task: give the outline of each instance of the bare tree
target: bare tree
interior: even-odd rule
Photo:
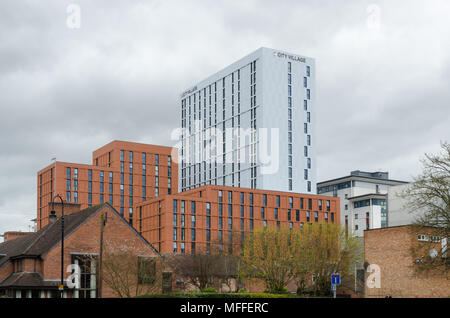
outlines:
[[[104,283],[111,288],[114,294],[121,298],[126,298],[133,297],[145,294],[149,294],[160,293],[162,286],[162,269],[163,265],[160,257],[150,256],[138,256],[130,249],[123,247],[119,249],[114,249],[110,246],[106,246],[103,256],[103,269],[102,278]]]
[[[211,278],[213,277],[216,260],[215,259],[216,255],[207,254],[205,250],[199,253],[193,254],[185,254],[167,255],[167,265],[174,271],[176,275],[186,279],[189,284],[201,290],[206,288],[211,285]]]
[[[415,222],[413,229],[417,235],[425,233],[428,239],[428,244],[424,244],[414,245],[411,250],[413,258],[417,261],[415,268],[419,270],[431,270],[436,269],[449,271],[449,260],[446,255],[447,251],[447,244],[450,233],[450,144],[447,142],[441,142],[442,153],[438,154],[425,154],[425,158],[421,160],[423,167],[422,173],[413,179],[415,180],[400,195],[408,201],[406,207],[410,209],[412,213],[419,212]],[[431,249],[436,252],[430,254]],[[435,244],[439,242],[443,244]]]

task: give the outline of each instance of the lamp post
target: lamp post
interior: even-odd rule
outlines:
[[[64,202],[62,198],[58,193],[57,195],[55,195],[52,201],[52,208],[51,215],[55,215],[56,217],[56,213],[54,210],[54,202],[56,198],[59,198],[61,202],[62,207],[61,208],[62,213],[61,218],[61,280],[59,288],[60,293],[60,297],[63,298],[64,284]]]
[[[103,240],[104,228],[107,222],[108,213],[106,211],[105,215],[104,213],[101,214],[100,223],[100,243],[99,260],[99,264],[98,283],[98,298],[102,298],[102,279],[103,255]]]

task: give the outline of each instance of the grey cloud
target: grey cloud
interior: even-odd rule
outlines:
[[[43,2],[10,0],[0,2],[0,183],[0,234],[6,230],[26,229],[36,210],[36,172],[49,164],[54,155],[60,160],[87,163],[91,162],[91,151],[114,139],[132,140],[160,144],[172,144],[170,130],[179,126],[178,97],[181,91],[261,46],[272,47],[316,58],[318,110],[317,119],[318,181],[344,175],[355,169],[387,169],[393,179],[408,179],[420,170],[419,160],[425,152],[436,152],[439,148],[439,141],[450,138],[450,114],[448,109],[450,80],[450,61],[447,53],[450,48],[450,4],[446,1],[423,2],[417,1],[287,1],[63,1],[56,0]],[[67,5],[74,2],[81,6],[81,29],[66,28]],[[381,11],[380,30],[372,30],[367,27],[367,6],[372,3],[378,4]]]

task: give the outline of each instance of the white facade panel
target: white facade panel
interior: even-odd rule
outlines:
[[[206,184],[213,184],[305,193],[314,193],[316,186],[316,176],[315,99],[315,64],[313,59],[266,48],[261,48],[206,79],[181,95],[182,126],[185,130],[182,136],[182,154],[190,154],[180,158],[180,192]],[[203,114],[198,130],[209,130],[216,127],[215,133],[240,128],[246,130],[243,135],[250,132],[249,127],[254,129],[245,140],[225,136],[225,142],[219,137],[217,144],[217,156],[211,157],[212,167],[217,166],[217,175],[214,171],[211,177],[204,178],[202,161],[209,161],[209,158],[198,158],[197,153],[204,153],[205,141],[196,135],[194,121],[200,117],[195,114],[202,110]],[[212,88],[210,112],[206,112],[201,105],[202,100],[209,99],[210,86]],[[226,162],[216,162],[223,153],[225,143]],[[205,140],[208,145],[211,140]]]

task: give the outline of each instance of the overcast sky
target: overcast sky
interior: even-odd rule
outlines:
[[[179,125],[179,93],[258,48],[264,46],[316,58],[317,71],[317,130],[318,181],[347,175],[352,170],[388,170],[392,179],[409,180],[421,170],[420,160],[425,152],[438,152],[440,140],[450,140],[450,1],[367,1],[361,0],[331,1],[229,1],[105,1],[40,1],[0,0],[0,233],[9,230],[28,230],[31,219],[36,217],[36,193],[37,171],[50,164],[51,158],[78,163],[91,163],[92,151],[115,139],[174,146],[169,133]],[[79,4],[81,25],[77,28],[76,11],[70,5]]]

